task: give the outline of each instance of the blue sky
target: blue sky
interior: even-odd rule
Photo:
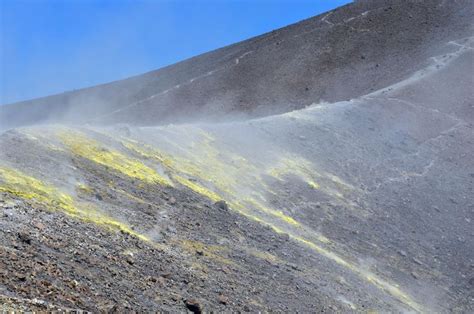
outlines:
[[[187,0],[0,0],[0,103],[4,104],[91,86],[124,78],[156,69],[205,52],[255,36],[318,14],[349,2],[348,0]]]

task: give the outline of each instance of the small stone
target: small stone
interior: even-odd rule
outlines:
[[[177,231],[177,229],[176,228],[172,226],[168,226],[167,229],[168,232],[172,233],[176,233]]]
[[[214,205],[218,208],[222,210],[228,211],[227,210],[229,209],[227,203],[223,200],[221,200],[214,203]]]
[[[175,302],[180,300],[182,299],[181,295],[177,294],[172,294],[171,296],[171,300],[175,301]]]
[[[161,286],[165,286],[166,284],[166,279],[163,277],[159,277],[156,282]]]
[[[18,232],[18,237],[22,242],[27,244],[31,244],[31,239],[28,234],[24,232],[20,232],[19,234]]]
[[[41,306],[46,304],[46,301],[36,299],[35,297],[32,301],[33,304],[37,305],[41,305]]]
[[[222,305],[227,305],[228,303],[228,298],[225,296],[221,294],[222,295],[219,295],[218,299],[219,303],[224,304]]]
[[[173,205],[177,203],[177,202],[176,198],[172,197],[169,199],[169,204]]]
[[[407,256],[407,253],[403,250],[401,250],[397,252],[402,256],[405,257]]]
[[[189,310],[194,313],[202,313],[202,307],[200,303],[195,299],[186,299],[185,302],[185,304],[188,309]]]
[[[299,267],[298,266],[294,264],[291,264],[289,265],[291,269],[296,271],[300,271]]]
[[[231,272],[231,270],[226,266],[222,266],[220,270],[224,273],[226,274],[230,274]],[[474,268],[474,263],[473,266]]]
[[[36,227],[36,228],[40,230],[44,230],[46,226],[42,223],[40,222],[36,222],[32,224]]]

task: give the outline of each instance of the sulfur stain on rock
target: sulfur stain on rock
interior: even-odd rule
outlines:
[[[149,167],[140,161],[129,157],[116,150],[114,150],[101,146],[100,143],[88,137],[81,133],[69,130],[59,132],[58,136],[64,144],[73,154],[92,161],[96,163],[110,168],[132,178],[138,179],[144,182],[151,184],[172,185],[171,181],[158,173],[157,171]]]
[[[324,256],[339,265],[355,273],[360,277],[396,298],[417,311],[422,311],[421,307],[409,296],[398,288],[396,284],[362,269],[356,264],[340,255],[332,242],[324,236],[305,226],[283,212],[268,205],[264,197],[265,192],[272,193],[265,181],[265,177],[272,177],[280,181],[285,181],[289,176],[297,177],[314,189],[320,190],[345,202],[343,193],[352,191],[354,188],[337,177],[323,171],[318,172],[312,166],[310,162],[297,156],[282,154],[268,167],[254,163],[242,156],[235,154],[231,150],[223,148],[219,149],[213,137],[199,132],[199,128],[194,127],[189,130],[173,130],[173,132],[183,132],[180,137],[185,142],[162,144],[168,141],[164,137],[167,131],[163,130],[157,135],[162,141],[158,142],[153,146],[126,139],[122,141],[123,145],[138,156],[158,162],[165,168],[174,181],[213,201],[226,200],[230,208],[246,217],[270,228],[276,233],[288,235],[293,240]],[[217,255],[203,248],[197,250],[208,257]],[[189,242],[183,245],[189,249],[196,246]],[[315,179],[326,184],[322,187]],[[190,177],[197,181],[191,181],[186,177]],[[260,258],[270,258],[260,254]]]
[[[134,236],[144,241],[151,241],[148,237],[133,230],[128,225],[109,216],[90,205],[86,204],[76,204],[75,200],[70,195],[60,191],[56,187],[52,186],[12,168],[0,167],[0,191],[24,199],[29,200],[35,203],[44,205],[48,210],[55,211],[59,211],[73,217],[89,223],[93,223],[111,230],[121,231]]]

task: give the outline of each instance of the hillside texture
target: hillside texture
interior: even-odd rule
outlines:
[[[77,309],[97,312],[150,311],[194,311],[371,312],[469,313],[474,311],[474,91],[474,7],[471,1],[360,1],[287,27],[135,78],[82,90],[1,107],[0,173],[0,309],[40,310]]]

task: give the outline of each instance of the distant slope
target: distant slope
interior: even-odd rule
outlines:
[[[323,101],[331,102],[356,98],[401,80],[414,71],[425,66],[429,56],[438,53],[439,43],[470,36],[473,31],[474,8],[470,0],[448,1],[442,0],[422,1],[387,0],[380,1],[372,0],[353,3],[324,14],[278,30],[211,52],[190,59],[168,67],[124,80],[76,91],[0,107],[0,125],[4,128],[48,122],[103,123],[126,123],[140,125],[150,125],[201,119],[212,120],[233,119],[237,117],[258,116],[281,113]]]
[[[474,309],[472,269],[474,265],[474,193],[474,130],[474,95],[470,68],[474,59],[474,36],[440,44],[441,54],[431,56],[425,67],[396,83],[350,101],[318,104],[283,114],[235,122],[181,124],[147,127],[96,127],[36,126],[3,132],[0,136],[0,236],[0,302],[7,302],[11,308],[42,302],[44,308],[79,308],[92,311],[119,310],[153,311],[158,309],[183,312],[192,300],[207,311],[366,312],[472,313]]]

